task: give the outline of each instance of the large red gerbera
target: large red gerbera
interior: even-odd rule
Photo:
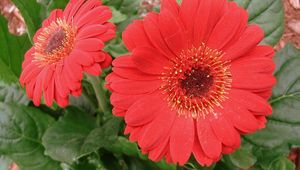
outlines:
[[[83,77],[83,72],[96,76],[101,75],[101,69],[109,66],[111,62],[111,57],[106,53],[102,51],[105,42],[111,39],[115,36],[115,26],[107,21],[113,16],[108,6],[103,6],[99,0],[71,0],[64,11],[59,9],[52,11],[49,17],[43,22],[42,27],[37,32],[34,37],[34,46],[27,52],[22,66],[23,70],[20,79],[20,83],[26,87],[26,91],[29,98],[33,99],[35,105],[39,105],[41,101],[41,97],[43,94],[45,103],[51,107],[54,99],[61,107],[68,106],[69,94],[76,96],[81,95],[81,81]]]
[[[272,74],[275,66],[272,60],[274,52],[271,47],[258,45],[264,36],[262,29],[255,25],[247,25],[248,16],[247,12],[235,3],[224,0],[183,0],[181,7],[173,0],[163,0],[160,14],[154,13],[149,13],[144,20],[139,20],[130,25],[123,34],[123,39],[131,54],[117,58],[113,63],[113,72],[107,78],[107,87],[112,91],[111,102],[114,107],[113,113],[118,116],[124,116],[127,125],[125,133],[130,135],[129,140],[137,141],[143,153],[148,153],[151,160],[157,161],[165,157],[170,162],[178,163],[183,166],[192,154],[201,165],[209,165],[220,159],[221,155],[230,153],[240,146],[240,134],[246,134],[251,133],[265,126],[266,120],[265,116],[272,114],[272,109],[267,101],[271,94],[272,87],[275,83],[275,79]]]

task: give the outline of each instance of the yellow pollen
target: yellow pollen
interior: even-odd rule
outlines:
[[[187,50],[183,50],[175,59],[170,60],[170,66],[163,69],[165,70],[161,75],[162,82],[160,88],[161,92],[166,96],[166,100],[173,111],[177,110],[178,116],[191,117],[195,119],[204,118],[209,114],[214,114],[215,107],[222,107],[221,103],[227,99],[228,92],[231,88],[232,78],[230,71],[230,61],[222,61],[224,53],[215,49],[208,48],[203,42],[198,48],[193,47]]]
[[[37,42],[35,42],[34,46],[35,50],[34,57],[33,61],[37,63],[40,66],[42,66],[54,64],[62,60],[65,56],[69,55],[73,48],[74,43],[77,30],[74,26],[69,24],[63,19],[56,19],[58,20],[52,22],[49,26],[45,27],[37,38]]]

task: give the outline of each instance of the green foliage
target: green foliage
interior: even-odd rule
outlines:
[[[14,161],[19,165],[21,169],[28,170],[61,170],[59,162],[51,160],[48,156],[44,155],[44,148],[41,142],[41,139],[45,131],[48,127],[54,120],[39,110],[34,108],[13,104],[6,104],[0,103],[0,154],[7,156]]]
[[[0,76],[1,80],[6,82],[9,83],[16,82],[21,72],[21,66],[25,52],[26,52],[31,44],[30,44],[28,39],[27,36],[23,36],[19,37],[11,35],[8,31],[7,21],[1,16],[0,17],[0,47],[1,51],[0,56]]]
[[[80,158],[86,155],[96,151],[101,147],[107,146],[112,144],[117,138],[119,120],[115,118],[109,120],[102,126],[97,126],[96,121],[92,116],[85,113],[75,108],[67,108],[64,116],[50,127],[46,132],[43,138],[43,144],[46,149],[46,153],[49,155],[55,160],[61,161],[70,164]]]
[[[261,44],[275,45],[280,39],[283,33],[284,29],[284,12],[283,5],[281,0],[233,0],[236,2],[241,6],[245,8],[249,13],[249,22],[252,23],[258,24],[265,32],[265,38]]]

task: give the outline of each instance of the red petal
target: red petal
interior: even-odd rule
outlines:
[[[91,55],[88,54],[90,53],[81,50],[79,49],[74,49],[70,55],[71,58],[75,60],[74,61],[78,64],[85,66],[89,66],[93,64],[94,62],[94,61]]]
[[[100,63],[101,68],[106,68],[110,67],[110,66],[112,62],[112,58],[108,53],[104,53],[103,51],[103,54],[105,58],[105,60],[104,61]]]
[[[239,40],[237,41],[231,46],[227,49],[223,51],[225,52],[224,60],[233,60],[243,56],[244,55],[250,50],[259,44],[262,39],[263,39],[264,35],[263,31],[260,27],[255,25],[251,25],[250,27],[249,25],[241,36]]]
[[[240,145],[239,140],[240,137],[238,133],[233,127],[231,123],[226,120],[222,114],[224,113],[220,113],[219,115],[214,116],[212,115],[210,120],[210,124],[214,132],[217,137],[224,145],[233,147],[237,147]],[[220,112],[222,112],[221,110]],[[217,112],[216,114],[218,114]]]
[[[170,139],[170,151],[172,158],[175,163],[177,162],[182,166],[187,162],[191,154],[194,142],[194,135],[195,137],[194,130],[194,121],[192,118],[188,118],[177,116],[172,128]]]
[[[110,86],[113,90],[122,94],[142,94],[149,93],[153,92],[159,88],[161,83],[159,80],[153,81],[136,81],[121,79],[121,80],[113,82]]]
[[[113,67],[113,72],[119,76],[125,79],[138,80],[156,80],[159,78],[156,76],[154,76],[144,73],[137,69],[133,68],[125,68]]]
[[[93,64],[92,66],[84,67],[83,70],[89,74],[95,76],[99,76],[101,74],[102,70],[99,64]]]
[[[257,73],[267,73],[271,74],[274,72],[275,68],[275,64],[273,60],[269,58],[266,57],[262,58],[248,58],[243,57],[243,58],[237,60],[233,60],[235,61],[231,63],[231,70],[242,71]]]
[[[135,64],[132,61],[132,57],[130,56],[121,56],[117,58],[118,59],[113,60],[112,64],[114,67],[129,68],[136,68]]]
[[[198,135],[195,135],[195,139],[193,149],[193,154],[198,163],[202,166],[211,166],[214,161],[214,160],[208,157],[207,156],[204,152],[200,144],[198,137]]]
[[[197,127],[198,137],[202,148],[204,152],[209,158],[213,159],[217,159],[220,157],[221,151],[221,143],[217,138],[210,125],[208,119],[199,119],[197,122]]]
[[[274,76],[270,74],[256,73],[250,72],[246,72],[243,70],[237,70],[233,69],[232,71],[231,69],[232,79],[232,86],[233,88],[242,89],[254,90],[269,89],[273,87],[275,85],[276,81],[275,77]]]
[[[212,32],[207,43],[207,46],[214,49],[221,49],[228,44],[231,44],[232,40],[233,39],[237,39],[236,37],[241,38],[239,37],[242,31],[246,28],[248,20],[248,16],[246,11],[237,7],[237,8],[234,9],[229,11],[223,15],[219,22],[217,23]]]
[[[62,18],[63,14],[63,11],[60,9],[56,9],[54,10],[50,13],[50,14],[48,18],[43,21],[42,26],[45,27],[49,26],[54,20],[55,22],[57,18]]]
[[[164,38],[161,34],[160,30],[159,29],[158,14],[154,13],[150,13],[145,17],[144,22],[144,27],[148,37],[155,48],[162,54],[163,54],[169,58],[171,58],[175,57],[174,53],[171,52],[169,48],[165,42]]]
[[[152,46],[152,45],[147,36],[144,28],[143,21],[136,20],[126,28],[122,35],[122,36],[124,43],[128,49],[130,51],[139,46]]]
[[[230,97],[231,99],[245,107],[245,108],[258,114],[266,115],[270,115],[272,112],[272,108],[268,102],[264,99],[259,96],[248,91],[242,90],[232,89],[230,93]]]
[[[111,104],[115,107],[125,110],[126,110],[131,106],[139,99],[140,99],[145,95],[123,95],[115,92],[113,93],[112,94],[110,98]]]
[[[194,42],[195,46],[199,46],[202,42],[206,43],[213,29],[216,24],[220,19],[223,13],[225,12],[226,2],[225,0],[203,0],[199,2],[199,5],[196,16],[194,19],[195,24],[194,27]]]
[[[177,0],[162,0],[161,3],[161,11],[167,10],[171,12],[173,16],[174,14],[175,16],[178,15],[179,10],[179,6],[177,2],[175,1]]]
[[[112,14],[108,7],[104,6],[99,6],[86,13],[86,14],[79,17],[78,18],[77,20],[74,20],[74,22],[78,28],[79,29],[84,26],[86,25],[101,24],[102,24],[108,21],[112,16]]]
[[[191,41],[189,45],[191,45],[192,41],[194,40],[190,39],[193,37],[194,29],[195,20],[196,14],[198,7],[199,1],[191,0],[185,0],[181,2],[183,3],[182,4],[180,10],[179,15],[185,27],[186,32],[188,40]]]
[[[163,36],[168,46],[172,51],[174,53],[178,55],[179,55],[180,52],[187,47],[187,44],[183,29],[182,25],[179,21],[177,17],[173,16],[172,13],[167,10],[165,10],[161,12],[159,16],[158,22],[161,33]]]
[[[156,94],[151,94],[153,95],[145,95],[130,106],[126,114],[125,121],[128,125],[133,126],[140,126],[148,123],[152,121],[158,114],[162,114],[163,110],[162,109],[163,104],[162,103],[164,102],[160,95]]]
[[[78,33],[76,37],[77,40],[87,39],[89,38],[93,38],[93,37],[95,38],[100,35],[105,33],[108,29],[107,26],[103,25],[89,25],[87,26],[82,28]]]
[[[55,86],[54,83],[54,79],[52,76],[52,78],[49,82],[48,88],[45,90],[44,91],[44,99],[47,106],[51,107],[53,103],[54,95]]]
[[[142,149],[146,150],[154,147],[159,144],[164,139],[169,137],[170,130],[172,126],[176,116],[177,116],[176,113],[170,110],[169,105],[168,107],[166,103],[164,107],[163,105],[161,109],[165,111],[160,111],[159,115],[148,125],[147,126],[144,133],[141,137],[138,142]]]
[[[88,38],[90,39],[78,40],[75,44],[74,50],[75,49],[76,49],[84,51],[98,51],[103,49],[104,45],[103,41],[99,40],[101,39],[93,38]]]
[[[140,47],[138,48],[137,48],[133,51],[132,60],[135,64],[138,69],[143,72],[150,74],[159,74],[159,75],[164,71],[164,67],[168,65],[169,62],[168,61],[163,55],[156,51],[156,49],[149,47]]]
[[[71,4],[67,6],[66,9],[63,14],[68,23],[74,23],[72,22],[74,18],[74,17],[78,11],[82,6],[84,4],[85,0],[76,0],[72,1],[68,4]]]
[[[250,133],[256,131],[259,127],[259,125],[253,114],[246,109],[235,102],[230,100],[231,101],[225,102],[223,104],[224,110],[224,114],[227,118],[227,120],[231,120],[232,123],[236,128],[245,133]]]

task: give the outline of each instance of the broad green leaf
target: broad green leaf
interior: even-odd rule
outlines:
[[[5,83],[0,82],[0,102],[7,103],[14,102],[19,104],[23,104],[27,105],[29,102],[29,101],[24,92],[17,84],[14,84],[8,85]]]
[[[279,170],[295,170],[296,168],[295,164],[285,157],[281,157],[281,158],[273,162],[270,168],[270,169]]]
[[[236,166],[243,169],[247,169],[253,166],[257,160],[255,156],[251,153],[251,151],[241,148],[228,156],[231,162]]]
[[[46,132],[43,138],[43,144],[46,149],[46,153],[51,156],[54,160],[58,160],[70,164],[78,159],[95,151],[104,146],[113,144],[117,137],[118,130],[119,126],[119,120],[115,118],[109,120],[102,126],[97,126],[95,118],[75,108],[68,108],[65,115],[58,121],[51,126]]]
[[[272,105],[273,109],[273,115],[270,117],[268,119],[267,127],[259,132],[249,136],[246,136],[246,139],[253,143],[257,145],[272,148],[284,144],[300,144],[300,102],[300,54],[295,48],[290,45],[288,45],[274,57],[278,67],[276,70],[275,74],[277,78],[277,83],[273,90],[273,95],[270,101]]]
[[[1,80],[2,80],[9,83],[16,82],[18,81],[18,78],[21,72],[21,65],[24,57],[23,57],[25,52],[26,52],[30,45],[31,45],[27,36],[15,36],[10,34],[8,30],[8,27],[7,22],[1,15],[0,17],[0,47],[1,51],[0,56],[0,76]]]
[[[252,23],[258,24],[265,32],[265,38],[262,43],[263,44],[274,45],[278,44],[277,43],[280,39],[283,33],[284,29],[284,11],[283,7],[282,0],[233,0],[235,1],[241,6],[245,8],[249,13],[249,22]]]
[[[53,119],[37,109],[29,107],[19,105],[11,104],[6,104],[0,103],[0,154],[8,157],[18,164],[21,169],[28,170],[61,170],[60,164],[49,157],[44,155],[44,148],[41,142],[41,138],[45,131],[52,122],[53,124]]]
[[[27,28],[29,37],[32,38],[37,30],[41,25],[43,19],[45,18],[46,12],[45,8],[41,5],[43,4],[38,3],[37,0],[12,0],[17,7],[20,11],[25,21]]]
[[[270,170],[271,164],[279,159],[283,157],[287,157],[290,151],[290,149],[288,146],[284,145],[279,146],[275,148],[270,149],[263,147],[259,147],[255,145],[252,145],[253,147],[252,151],[255,156],[257,157],[257,161],[254,166],[256,169],[265,170]]]

